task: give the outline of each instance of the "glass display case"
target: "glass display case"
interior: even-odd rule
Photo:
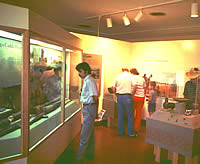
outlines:
[[[30,127],[30,149],[35,145],[43,138],[54,129],[61,124],[61,83],[62,71],[63,55],[63,48],[58,46],[30,38],[30,86],[29,84],[30,91],[30,117],[29,121]],[[44,129],[41,133],[40,129]],[[47,128],[46,124],[50,125]],[[53,120],[51,122],[48,120]],[[37,122],[37,125],[34,123]]]
[[[14,21],[8,24],[7,20],[3,20],[0,24],[0,99],[0,162],[10,158],[19,158],[28,157],[30,152],[46,139],[58,129],[67,123],[67,121],[80,111],[79,94],[80,93],[81,81],[74,66],[81,62],[82,51],[79,47],[80,39],[67,32],[44,18],[26,9],[12,6],[0,3],[0,14],[3,15],[7,14],[8,19],[11,16],[17,19],[21,18],[21,25]],[[22,11],[13,16],[8,14],[10,10]],[[71,132],[70,137],[75,135],[76,131]],[[26,17],[30,19],[27,23]],[[24,12],[25,16],[22,14]]]
[[[0,157],[5,157],[9,155],[15,155],[21,153],[20,147],[21,141],[21,126],[20,128],[21,120],[21,76],[22,54],[22,38],[21,34],[8,33],[8,32],[0,30],[0,87],[0,148]],[[14,143],[12,140],[9,148],[4,141],[6,140],[10,140],[10,138],[17,138]],[[17,130],[16,134],[12,133]],[[12,149],[13,150],[7,150]]]
[[[64,105],[65,113],[65,120],[67,120],[75,111],[79,106],[80,79],[74,70],[71,71],[73,77],[71,81],[72,86],[70,86],[70,53],[75,54],[71,58],[72,62],[76,63],[80,62],[81,51],[74,51],[67,49],[65,58],[63,54],[65,54],[62,47],[51,44],[30,38],[30,74],[29,85],[30,97],[29,101],[30,105],[29,113],[30,141],[30,150],[36,145],[52,131],[62,123],[61,116],[61,106],[62,88],[65,89]],[[1,100],[0,113],[0,141],[1,149],[0,157],[5,157],[13,155],[20,154],[21,130],[20,126],[21,124],[21,83],[22,49],[22,37],[21,35],[1,30],[0,47],[1,78],[0,83]],[[7,138],[17,146],[6,147],[6,142]],[[76,66],[73,63],[71,69]],[[77,103],[72,102],[74,99]],[[71,96],[69,93],[71,91]],[[65,74],[65,76],[61,75]]]

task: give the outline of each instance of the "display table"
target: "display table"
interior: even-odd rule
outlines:
[[[103,105],[102,105],[104,110],[106,110],[105,116],[107,117],[107,127],[117,127],[118,114],[117,109],[117,103],[116,105],[114,94],[105,94],[103,98]]]
[[[172,158],[173,164],[179,163],[178,162],[178,154],[185,156],[185,163],[197,163],[198,161],[198,157],[200,150],[200,115],[195,115],[187,116],[179,114],[174,113],[173,110],[160,110],[155,112],[146,120],[146,142],[153,144],[155,149],[154,152],[156,156],[156,157],[155,161],[160,162],[160,148],[163,148],[168,150],[168,159],[170,159],[172,154]]]
[[[107,117],[107,126],[110,127],[114,127],[112,126],[116,127],[117,125],[118,114],[117,111],[117,104],[115,100],[114,94],[104,94],[103,101],[103,109],[106,110],[105,116]],[[145,100],[142,113],[142,120],[146,120],[149,116],[148,107],[148,101],[146,101],[146,98]],[[161,98],[161,97],[157,99],[157,104],[158,104],[156,108],[156,111],[157,109],[162,107],[162,103],[164,102],[164,98]]]

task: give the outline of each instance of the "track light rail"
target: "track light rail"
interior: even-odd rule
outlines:
[[[148,5],[141,7],[133,8],[125,10],[117,11],[118,12],[107,13],[99,15],[91,16],[92,17],[87,17],[84,19],[93,19],[95,18],[104,17],[117,14],[125,13],[138,10],[149,8],[161,6],[172,4],[177,3],[183,2],[185,0],[171,0],[171,1],[160,3]]]

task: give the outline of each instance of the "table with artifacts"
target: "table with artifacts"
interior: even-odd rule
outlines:
[[[180,112],[180,107],[182,107],[184,111],[184,105],[180,101],[177,103],[171,103],[168,105],[172,108],[162,109],[153,113],[146,121],[146,142],[154,145],[155,160],[160,163],[160,154],[161,148],[168,150],[168,160],[172,160],[172,163],[174,164],[178,163],[179,159],[178,158],[179,154],[184,156],[185,160],[185,164],[194,163],[198,163],[198,157],[200,150],[200,114],[194,114],[185,112],[184,113]],[[166,107],[166,103],[164,106]]]

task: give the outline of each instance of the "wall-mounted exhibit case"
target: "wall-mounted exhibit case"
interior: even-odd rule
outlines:
[[[81,62],[82,51],[80,48],[81,40],[77,37],[64,30],[58,26],[28,9],[0,3],[0,13],[2,18],[0,24],[0,114],[0,162],[7,162],[13,160],[24,159],[25,163],[34,163],[34,160],[45,161],[41,163],[54,163],[55,159],[60,155],[73,138],[80,130],[80,111],[79,96],[81,81],[75,68],[75,65]],[[49,150],[53,149],[54,154]]]

